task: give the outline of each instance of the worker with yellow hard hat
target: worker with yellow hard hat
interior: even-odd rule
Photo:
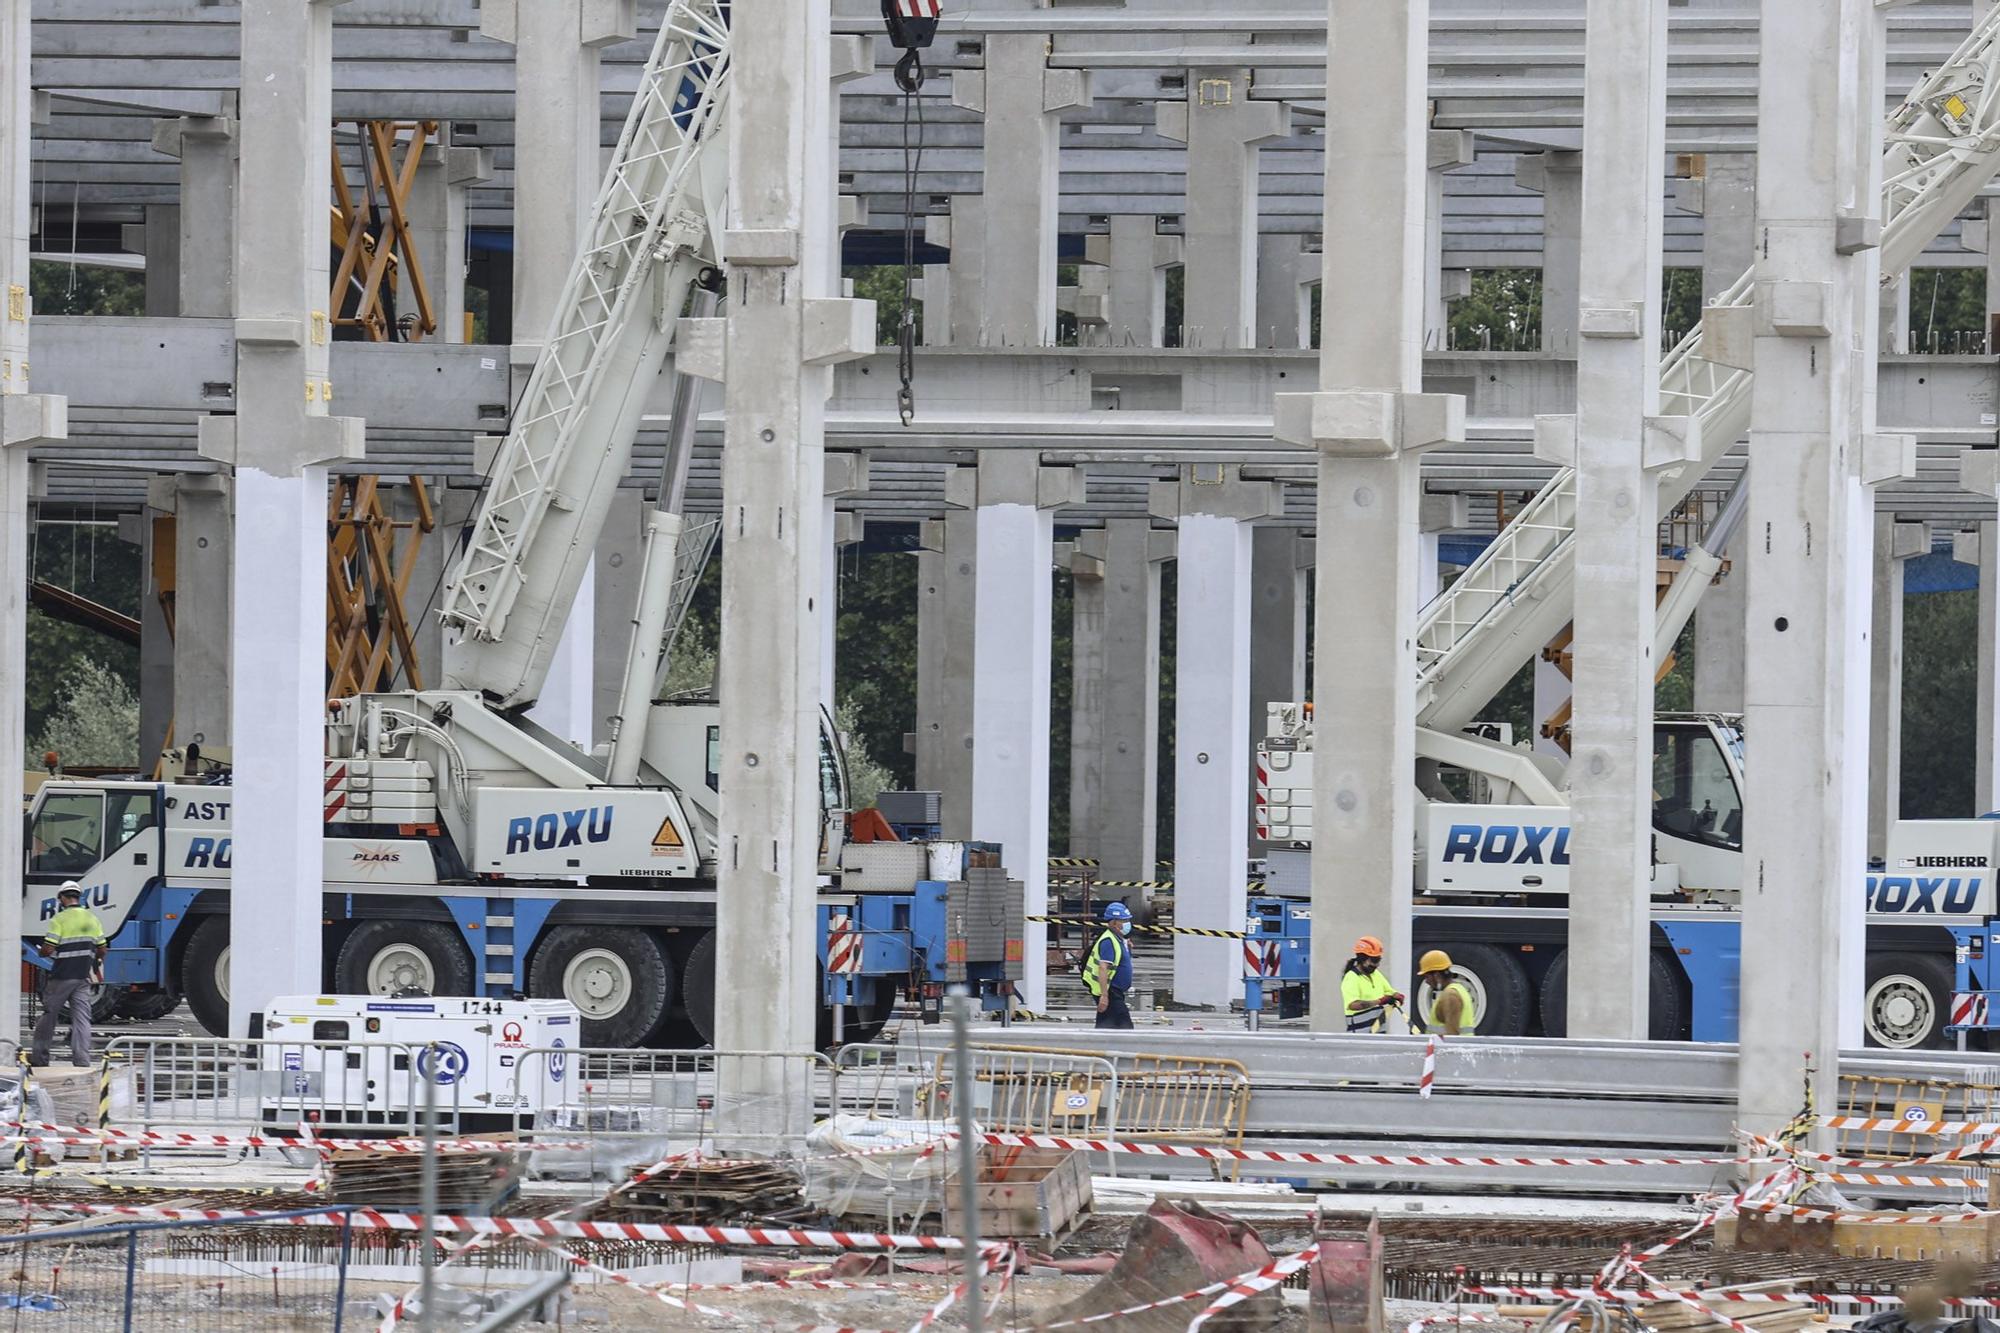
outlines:
[[[1425,1015],[1425,1026],[1429,1031],[1449,1036],[1472,1033],[1476,1028],[1478,1018],[1477,1007],[1469,987],[1455,975],[1451,958],[1442,950],[1434,949],[1425,953],[1419,961],[1421,999],[1429,999],[1428,1009],[1420,1004],[1417,1009]]]
[[[1375,936],[1362,936],[1355,942],[1353,955],[1345,967],[1341,981],[1341,992],[1348,1033],[1380,1033],[1386,1031],[1388,1009],[1401,1006],[1406,999],[1381,972],[1383,945]]]

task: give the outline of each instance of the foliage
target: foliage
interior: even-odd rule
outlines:
[[[868,299],[876,302],[876,343],[883,348],[896,346],[902,303],[903,266],[899,264],[849,267],[844,274],[853,281],[853,296],[857,299]],[[923,338],[923,303],[913,292],[912,301],[915,315],[917,344],[921,347]]]
[[[137,695],[124,678],[97,662],[82,657],[76,661],[60,688],[58,704],[29,749],[36,758],[52,750],[67,767],[127,767],[137,759],[139,710]]]
[[[43,522],[33,528],[31,560],[35,577],[129,615],[138,615],[140,594],[140,548],[118,540],[108,524]],[[27,628],[25,736],[36,737],[49,727],[71,682],[87,668],[104,669],[119,678],[134,696],[138,687],[138,655],[135,649],[89,630],[57,620],[31,608]],[[136,739],[130,753],[113,762],[126,763],[136,759]],[[31,749],[31,756],[38,764],[41,748]]]
[[[1981,268],[1918,268],[1910,270],[1910,349],[1919,352],[1982,352],[1985,335],[1986,272]]]
[[[835,711],[835,727],[845,747],[850,809],[858,810],[874,807],[880,791],[894,789],[893,777],[887,768],[874,760],[860,741],[858,711],[854,699],[842,698]]]
[[[1978,813],[1974,800],[1976,681],[1977,591],[1962,590],[1905,597],[1904,606],[1904,680],[1901,749],[1901,815],[1909,819],[1954,818]]]
[[[1542,314],[1542,281],[1539,269],[1513,268],[1473,271],[1468,294],[1450,303],[1447,344],[1452,349],[1511,351],[1540,349]]]
[[[717,654],[714,632],[710,624],[690,613],[683,622],[671,645],[663,695],[670,698],[706,694],[715,688]]]
[[[59,316],[99,315],[138,316],[145,315],[145,285],[143,272],[45,260],[30,262],[31,307],[36,315]]]
[[[843,554],[837,582],[836,663],[836,696],[853,719],[840,725],[851,738],[850,750],[864,752],[883,768],[891,790],[914,787],[914,758],[904,747],[904,737],[916,729],[917,607],[917,557],[912,553],[860,550]]]

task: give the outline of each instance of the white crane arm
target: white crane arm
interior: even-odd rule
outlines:
[[[1419,722],[1448,732],[1469,724],[1513,675],[1562,629],[1571,617],[1574,568],[1575,474],[1560,470],[1468,569],[1422,612],[1417,641]],[[1920,81],[1885,125],[1880,270],[1885,281],[1903,272],[2000,169],[2000,8],[1982,18],[1950,59]],[[1702,326],[1696,325],[1671,352],[1661,370],[1662,413],[1699,418],[1702,458],[1662,478],[1658,500],[1663,519],[1742,436],[1749,425],[1751,368],[1706,356]],[[1746,308],[1753,298],[1751,275],[1745,274],[1710,306]],[[1693,587],[1662,604],[1685,622],[1701,592]]]
[[[628,471],[633,441],[692,284],[713,263],[725,181],[729,37],[727,0],[671,0],[534,369],[495,461],[467,549],[448,581],[440,614],[449,634],[444,686],[481,692],[500,710],[518,709],[534,701],[601,532],[616,488]]]

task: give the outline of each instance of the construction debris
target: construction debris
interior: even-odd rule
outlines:
[[[1183,1329],[1201,1306],[1182,1303],[1140,1312],[1132,1308],[1224,1282],[1268,1265],[1273,1256],[1255,1230],[1237,1220],[1211,1211],[1198,1202],[1161,1199],[1134,1222],[1115,1266],[1087,1294],[1047,1316],[1050,1323],[1127,1310],[1116,1322],[1120,1330],[1159,1333]],[[1274,1327],[1283,1314],[1282,1300],[1273,1289],[1253,1295],[1203,1325],[1210,1330],[1259,1330]]]
[[[334,1148],[325,1157],[326,1196],[335,1202],[367,1205],[372,1208],[407,1208],[416,1206],[421,1196],[424,1159],[421,1155],[399,1155]],[[517,1155],[510,1153],[441,1154],[434,1157],[439,1207],[446,1211],[484,1210],[516,1173]]]
[[[804,1221],[815,1214],[808,1214],[801,1196],[801,1178],[795,1168],[772,1161],[694,1161],[654,1175],[639,1170],[598,1217],[602,1220],[650,1221],[660,1218],[710,1224]]]

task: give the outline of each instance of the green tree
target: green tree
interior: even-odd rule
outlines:
[[[902,306],[903,266],[899,264],[849,267],[844,274],[853,281],[853,296],[858,299],[870,299],[876,302],[876,339],[878,346],[891,347],[896,346]],[[923,303],[912,296],[912,305],[915,318],[917,343],[921,346],[923,337]]]
[[[101,266],[32,260],[30,267],[31,300],[34,312],[39,315],[93,316],[97,315],[142,316],[145,312],[145,286],[143,273]]]
[[[32,530],[31,561],[34,579],[78,594],[127,615],[138,616],[141,578],[139,548],[118,540],[108,523],[42,522]],[[138,655],[136,649],[85,628],[55,619],[33,608],[28,616],[25,672],[26,736],[37,737],[46,729],[73,682],[86,667],[97,667],[117,675],[136,696],[138,685]],[[30,752],[38,763],[40,749]]]
[[[876,761],[861,742],[858,732],[858,711],[853,698],[842,698],[835,712],[835,726],[845,750],[849,790],[849,809],[859,810],[873,807],[881,791],[894,789],[895,784],[888,768]]]
[[[1985,269],[1969,268],[1913,268],[1910,272],[1910,347],[1913,352],[1960,353],[1984,351],[1985,336]]]
[[[1447,346],[1455,349],[1510,351],[1539,349],[1541,336],[1542,283],[1540,270],[1525,268],[1473,270],[1468,294],[1453,301],[1449,309]]]
[[[709,624],[689,614],[674,638],[669,653],[663,694],[669,698],[706,695],[715,689],[717,655],[713,630]]]
[[[34,756],[54,751],[66,767],[129,767],[137,760],[139,707],[136,693],[123,678],[97,662],[79,658],[63,684],[58,703],[30,748]]]
[[[1977,591],[1965,590],[1910,596],[1904,602],[1904,677],[1901,756],[1901,815],[1913,819],[1955,818],[1978,813],[1974,800],[1975,740],[1971,723],[1976,711],[1976,679]],[[1748,737],[1753,767],[1756,740]]]

